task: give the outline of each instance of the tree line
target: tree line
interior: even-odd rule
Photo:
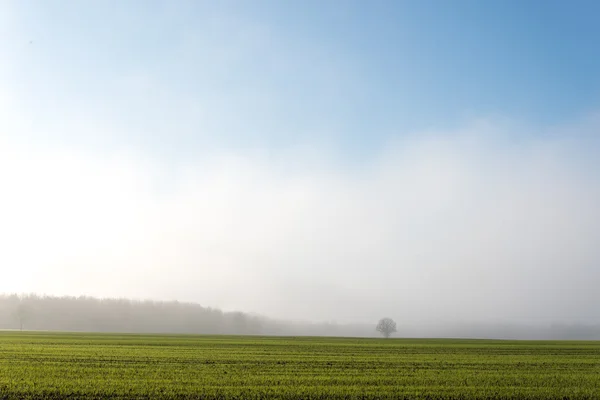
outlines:
[[[373,329],[360,325],[341,325],[330,323],[308,323],[281,321],[241,312],[228,312],[194,303],[171,301],[134,300],[126,299],[62,296],[53,296],[5,294],[0,296],[0,329],[100,332],[210,334],[273,335],[373,336]]]

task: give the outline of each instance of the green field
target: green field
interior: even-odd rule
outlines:
[[[547,342],[513,341],[307,338],[74,334],[2,332],[0,336],[0,399],[47,398],[164,398],[181,399],[212,398],[339,398],[418,398],[437,399],[510,398],[546,399],[557,398],[600,398],[600,342]]]

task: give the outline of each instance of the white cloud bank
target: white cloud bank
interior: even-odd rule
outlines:
[[[14,136],[0,136],[0,239],[1,291],[189,300],[208,305],[297,319],[369,322],[385,314],[406,321],[599,322],[600,283],[600,162],[594,158],[600,148],[593,137],[600,126],[594,118],[533,139],[515,128],[478,123],[458,131],[415,135],[387,145],[370,163],[348,169],[327,160],[326,152],[308,149],[274,155],[225,152],[167,173],[164,166],[133,153],[102,155],[64,147],[50,147],[17,141]]]

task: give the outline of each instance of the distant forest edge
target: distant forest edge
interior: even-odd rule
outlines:
[[[374,329],[379,318],[375,317],[372,324],[344,324],[283,321],[241,312],[228,312],[194,303],[167,301],[138,300],[63,296],[0,294],[0,329],[94,332],[135,333],[255,335],[378,337],[378,332]],[[415,325],[397,318],[398,330],[394,337],[512,339],[586,340],[600,340],[600,324],[519,324],[497,323],[459,323],[451,324],[432,321]]]
[[[358,336],[376,336],[377,332],[371,327],[345,325],[284,322],[241,312],[228,312],[187,302],[119,299],[87,297],[52,296],[5,294],[0,296],[0,329],[100,332],[137,333],[227,334],[238,335],[328,335],[343,336],[353,333]]]

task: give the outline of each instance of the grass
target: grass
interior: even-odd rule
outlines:
[[[154,398],[187,399],[215,398],[228,399],[276,398],[289,399],[358,399],[363,398],[488,399],[585,399],[600,398],[600,342],[581,342],[377,339],[200,336],[120,335],[100,334],[1,332],[0,337],[0,399],[59,398],[135,399]]]

